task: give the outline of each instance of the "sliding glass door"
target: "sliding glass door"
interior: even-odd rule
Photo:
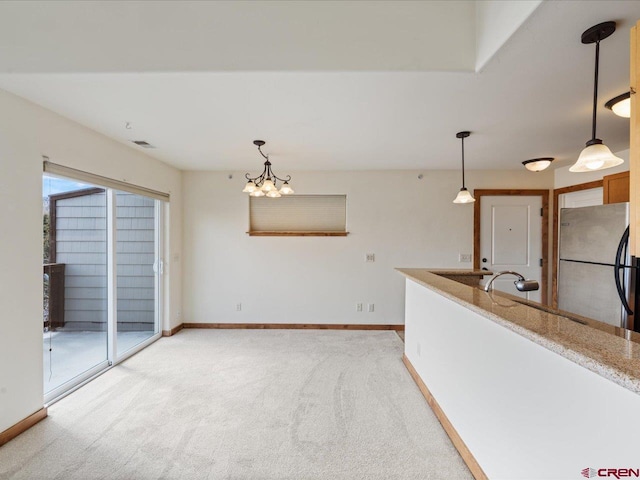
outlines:
[[[107,267],[108,260],[107,241],[107,198],[105,190],[96,186],[59,178],[45,176],[43,183],[43,279],[44,289],[43,314],[44,392],[56,396],[66,389],[65,385],[87,373],[93,374],[108,366],[108,314]]]
[[[161,263],[159,263],[158,206],[159,201],[137,194],[115,191],[116,208],[117,322],[117,354],[121,355],[137,345],[159,333],[158,315],[159,311],[159,298],[158,271]]]
[[[43,337],[45,402],[54,399],[102,370],[134,353],[160,336],[162,221],[163,202],[146,196],[45,174],[43,178]]]

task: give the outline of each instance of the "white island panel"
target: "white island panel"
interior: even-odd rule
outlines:
[[[560,479],[581,478],[581,470],[585,468],[640,468],[640,399],[639,395],[592,372],[471,310],[407,278],[406,285],[405,354],[485,473],[490,479]],[[477,295],[487,295],[479,289]]]

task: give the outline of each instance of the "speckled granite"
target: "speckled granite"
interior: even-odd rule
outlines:
[[[499,292],[488,293],[477,287],[473,287],[442,277],[439,270],[398,268],[398,271],[408,278],[444,296],[546,348],[640,395],[640,334],[565,312],[560,311],[532,302],[527,302],[530,306],[520,303],[523,299]],[[469,275],[477,274],[470,270]]]

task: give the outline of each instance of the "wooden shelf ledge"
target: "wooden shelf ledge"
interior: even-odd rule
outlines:
[[[350,232],[332,232],[314,231],[310,232],[296,231],[287,232],[283,231],[248,231],[247,234],[251,236],[331,236],[342,237],[347,236]]]

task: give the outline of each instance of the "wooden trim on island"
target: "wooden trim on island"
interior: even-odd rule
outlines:
[[[0,446],[5,444],[47,417],[47,408],[44,407],[29,416],[6,430],[0,433]]]
[[[347,236],[350,232],[327,232],[319,231],[315,232],[311,231],[304,232],[288,231],[249,231],[245,232],[250,236],[312,236],[335,237],[343,237]]]
[[[179,324],[179,325],[169,330],[163,330],[162,332],[162,336],[164,337],[168,337],[174,335],[184,328],[184,324]]]
[[[206,329],[308,329],[331,330],[385,330],[404,331],[405,327],[404,324],[302,324],[280,323],[188,323],[184,323],[183,328]]]
[[[473,476],[477,480],[488,480],[487,476],[456,430],[453,426],[440,406],[407,357],[403,355],[402,360],[405,366],[424,397],[426,401],[436,416]]]

